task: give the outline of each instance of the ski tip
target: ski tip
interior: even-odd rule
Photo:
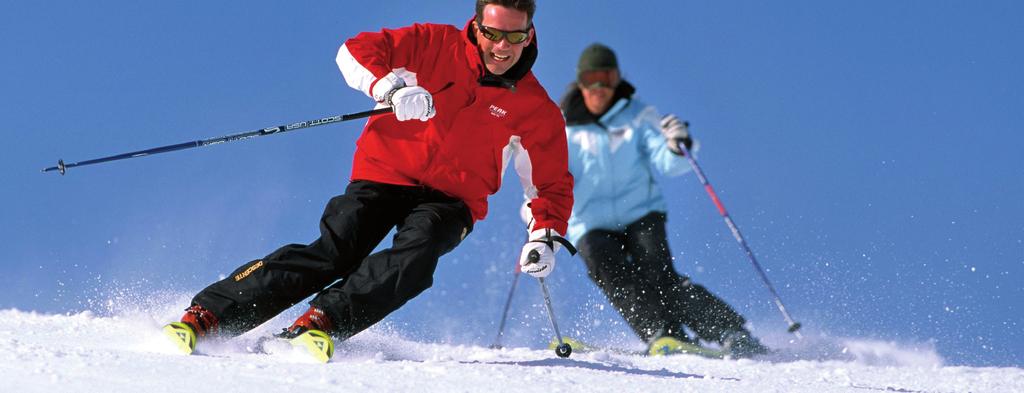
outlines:
[[[309,330],[290,340],[292,345],[304,348],[314,359],[322,363],[327,363],[333,355],[334,351],[334,344],[329,335],[322,331],[313,329],[315,330]]]
[[[174,322],[164,326],[163,331],[165,335],[175,346],[178,351],[185,355],[189,355],[194,351],[196,343],[196,335],[192,328],[188,325],[182,322]]]

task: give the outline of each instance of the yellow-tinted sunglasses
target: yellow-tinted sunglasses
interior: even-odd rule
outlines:
[[[486,26],[478,23],[479,30],[484,37],[490,41],[499,42],[503,39],[507,40],[511,44],[519,44],[525,41],[529,38],[529,29],[525,30],[509,31],[502,30]]]

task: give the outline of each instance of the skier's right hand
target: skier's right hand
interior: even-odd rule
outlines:
[[[402,121],[417,119],[421,121],[426,121],[434,116],[436,112],[433,103],[432,95],[425,89],[419,86],[407,86],[404,80],[394,73],[390,73],[376,81],[371,89],[373,98],[378,102],[392,107],[397,120]]]
[[[523,247],[520,258],[520,270],[537,278],[543,278],[549,275],[553,269],[555,264],[555,255],[561,247],[560,241],[564,241],[558,233],[551,229],[537,229],[530,233],[529,240]]]

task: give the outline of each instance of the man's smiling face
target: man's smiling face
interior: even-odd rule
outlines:
[[[476,39],[480,49],[483,62],[490,72],[497,75],[502,75],[518,62],[522,54],[523,49],[532,42],[534,34],[527,13],[511,8],[490,4],[485,6],[482,13],[475,22],[476,26]],[[486,38],[481,31],[483,27],[507,32],[522,31],[528,31],[528,39],[513,45],[506,36],[501,37],[496,41]]]

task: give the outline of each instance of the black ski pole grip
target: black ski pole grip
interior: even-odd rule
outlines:
[[[528,254],[528,263],[535,263],[539,262],[540,256],[538,251],[536,250],[531,250]]]

